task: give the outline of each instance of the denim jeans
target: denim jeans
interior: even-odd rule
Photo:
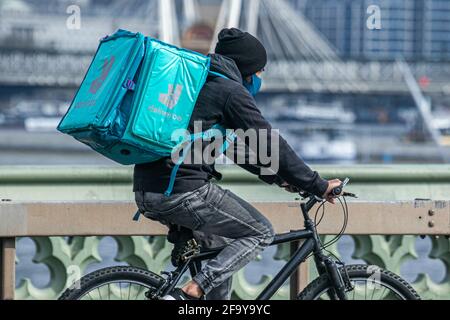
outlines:
[[[207,262],[197,276],[193,279],[201,288],[209,300],[223,300],[230,299],[231,289],[231,279],[233,275],[257,257],[265,248],[271,244],[274,238],[274,231],[270,222],[255,208],[229,191],[225,190],[214,184],[208,184],[195,191],[183,194],[177,194],[170,197],[160,194],[136,192],[136,202],[141,212],[146,217],[166,225],[177,225],[193,230],[195,235],[206,248],[211,248],[225,246],[221,253],[215,258]]]

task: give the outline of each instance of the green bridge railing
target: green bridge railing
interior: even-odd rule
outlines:
[[[0,166],[0,197],[20,201],[61,200],[133,200],[132,186],[133,169],[128,167],[4,167]],[[422,199],[450,200],[450,166],[444,165],[412,165],[408,166],[320,166],[314,167],[324,178],[352,178],[348,189],[357,193],[362,200],[387,201]],[[255,177],[239,169],[232,167],[225,167],[221,170],[224,175],[224,180],[220,183],[250,201],[279,201],[292,200],[293,196],[278,188],[264,185]]]
[[[134,199],[131,191],[132,177],[132,169],[119,167],[0,167],[0,199],[19,201],[109,201],[128,201]],[[450,299],[450,240],[445,237],[432,237],[425,241],[430,248],[422,252],[417,251],[417,245],[421,240],[417,236],[355,236],[346,238],[347,250],[343,250],[341,245],[337,244],[329,250],[347,260],[361,260],[370,264],[375,264],[400,274],[407,274],[414,279],[414,286],[424,299]],[[450,166],[381,166],[329,167],[320,166],[316,168],[325,178],[351,177],[349,190],[359,195],[362,200],[373,201],[391,201],[420,199],[443,200],[450,200]],[[85,273],[104,261],[101,250],[103,237],[77,237],[69,239],[58,237],[54,238],[31,238],[37,248],[32,255],[33,263],[46,265],[48,271],[49,283],[43,288],[37,288],[29,278],[30,273],[17,273],[16,299],[53,299],[58,297],[73,266],[77,266],[80,274]],[[130,237],[113,237],[117,245],[117,250],[115,259],[117,264],[131,264],[158,272],[166,268],[169,264],[171,246],[161,237]],[[234,168],[230,169],[223,170],[225,179],[220,183],[250,201],[282,201],[291,200],[295,197],[272,186],[265,186],[254,177]],[[248,272],[244,270],[236,275],[234,285],[234,297],[240,299],[253,299],[272,275],[266,274],[257,282],[248,280]],[[290,251],[288,246],[279,246],[277,250],[266,255],[260,260],[253,263],[252,267],[259,269],[271,262],[276,266],[276,261],[287,259]],[[445,272],[439,281],[432,280],[429,273],[438,266]],[[289,295],[289,289],[287,284],[277,295],[277,299],[286,299]],[[17,241],[19,253],[22,242],[27,240],[23,238]],[[18,271],[23,261],[17,259]],[[310,279],[314,278],[314,270],[310,270]],[[426,266],[432,267],[429,271]]]

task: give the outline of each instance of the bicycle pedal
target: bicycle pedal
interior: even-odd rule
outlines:
[[[185,262],[190,259],[194,257],[200,253],[200,249],[193,249],[185,253],[181,256],[182,261]]]
[[[188,241],[183,253],[180,258],[182,262],[185,262],[201,252],[201,247],[194,238],[193,240]]]
[[[168,278],[166,280],[172,279],[173,276],[171,272],[164,271],[162,272],[161,273],[161,274],[164,278],[164,276]]]

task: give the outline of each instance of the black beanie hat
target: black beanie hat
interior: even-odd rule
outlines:
[[[233,59],[237,65],[243,77],[248,77],[264,69],[267,63],[267,54],[266,50],[260,41],[255,37],[248,33],[235,28],[224,29],[219,33],[218,42],[215,51],[216,53]]]

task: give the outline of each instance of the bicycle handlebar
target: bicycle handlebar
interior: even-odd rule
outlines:
[[[335,188],[331,191],[331,195],[337,198],[342,196],[345,197],[357,198],[356,194],[344,192],[344,188],[347,186],[351,179],[347,178],[346,178],[342,184],[338,187]],[[301,191],[299,194],[305,199],[309,198],[313,198],[317,199],[321,198],[306,192]]]
[[[343,195],[344,188],[345,188],[350,181],[350,179],[348,178],[346,178],[339,187],[334,188],[331,193],[333,196],[338,197],[342,195]]]

